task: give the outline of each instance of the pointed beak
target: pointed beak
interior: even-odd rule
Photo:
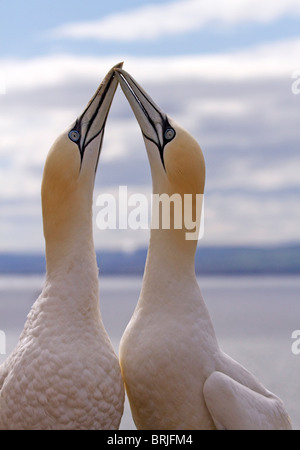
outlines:
[[[159,151],[162,163],[164,167],[163,153],[165,145],[175,137],[175,131],[170,124],[167,116],[155,103],[151,98],[135,80],[125,71],[117,67],[115,70],[124,93],[131,107],[140,126],[144,138],[154,143],[157,147]]]
[[[94,139],[100,135],[100,143],[99,152],[100,154],[104,130],[107,118],[110,108],[118,83],[115,70],[120,69],[123,65],[123,63],[119,63],[110,70],[105,77],[83,112],[77,119],[69,134],[69,138],[78,145],[82,161],[86,147],[94,140]]]

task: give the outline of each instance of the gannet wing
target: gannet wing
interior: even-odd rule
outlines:
[[[206,404],[215,424],[216,428],[222,430],[284,430],[292,429],[291,422],[289,417],[285,410],[281,400],[272,393],[268,396],[263,395],[236,381],[224,373],[215,371],[209,376],[205,382],[203,391]]]

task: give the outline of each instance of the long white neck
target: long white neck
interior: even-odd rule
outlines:
[[[156,303],[160,308],[168,297],[169,301],[174,303],[184,295],[184,291],[188,287],[192,290],[198,290],[195,272],[194,260],[197,241],[184,241],[184,239],[180,234],[183,230],[153,230],[152,228],[151,232],[141,295],[140,300],[141,303],[149,302],[153,307]]]
[[[83,311],[87,310],[98,314],[99,304],[98,270],[93,240],[91,205],[90,208],[77,211],[77,216],[68,216],[68,221],[64,223],[64,227],[65,231],[61,234],[56,234],[55,238],[50,237],[46,238],[46,255],[47,269],[45,289],[45,294],[49,297],[56,297],[61,304],[58,308]]]

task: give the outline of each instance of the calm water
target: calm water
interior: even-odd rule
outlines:
[[[224,351],[244,365],[258,377],[266,387],[281,397],[292,419],[294,429],[300,429],[300,355],[294,355],[291,350],[292,341],[291,337],[293,330],[300,330],[300,280],[294,277],[208,277],[199,279],[200,286],[213,321],[220,344]],[[30,307],[40,293],[43,282],[43,277],[0,277],[0,330],[4,331],[6,336],[6,354],[0,354],[0,363],[4,361],[15,345],[22,329]],[[100,302],[103,319],[114,346],[117,352],[120,339],[135,306],[141,286],[141,278],[127,277],[121,278],[100,278]],[[121,425],[121,429],[135,429],[127,402]]]

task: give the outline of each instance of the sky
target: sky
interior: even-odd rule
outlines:
[[[162,109],[191,133],[201,145],[206,163],[204,235],[198,245],[278,245],[299,242],[300,209],[299,205],[300,183],[299,123],[300,99],[300,0],[172,0],[64,1],[13,0],[0,2],[0,252],[40,252],[44,250],[40,196],[40,188],[46,155],[54,140],[82,111],[104,76],[114,64],[124,60],[124,69],[131,73]],[[128,193],[151,193],[151,176],[141,133],[122,91],[118,87],[108,120],[95,184],[94,201],[94,238],[96,248],[133,250],[147,245],[150,230],[98,230],[96,218],[99,210],[96,199],[103,193],[118,193],[119,186],[127,186]]]

